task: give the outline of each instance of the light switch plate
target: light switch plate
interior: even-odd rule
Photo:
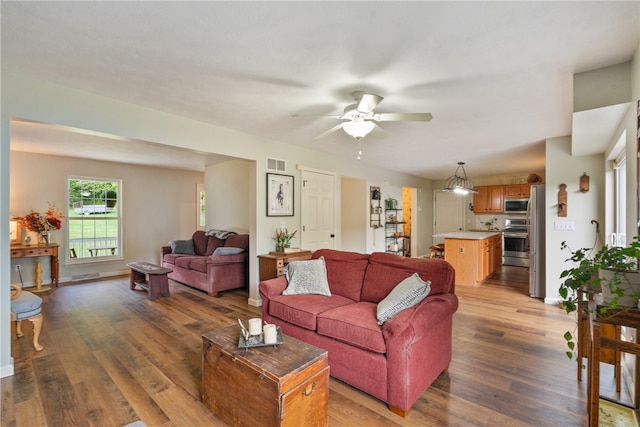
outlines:
[[[574,231],[575,229],[575,222],[571,221],[555,221],[554,224],[554,230],[567,231]]]

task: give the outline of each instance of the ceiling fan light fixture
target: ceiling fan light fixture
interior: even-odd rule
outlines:
[[[362,139],[367,135],[374,129],[375,125],[373,122],[364,120],[354,120],[343,124],[343,130],[349,135],[356,139]]]
[[[464,168],[464,162],[458,162],[458,166],[454,174],[445,181],[444,190],[449,192],[453,192],[457,194],[465,195],[478,193],[473,182],[468,178],[466,172]]]

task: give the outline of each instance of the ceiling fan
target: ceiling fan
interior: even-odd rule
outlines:
[[[346,121],[335,126],[315,137],[315,139],[320,139],[342,128],[349,135],[356,139],[359,146],[358,161],[362,153],[360,148],[361,140],[375,129],[381,132],[383,132],[376,122],[393,121],[416,121],[429,122],[432,118],[432,114],[428,113],[376,113],[374,110],[384,98],[378,95],[367,93],[363,91],[356,91],[351,94],[356,102],[345,107],[343,114],[339,115],[307,116],[294,115],[293,117],[313,117],[332,118]]]

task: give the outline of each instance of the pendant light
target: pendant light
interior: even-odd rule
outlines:
[[[466,172],[464,168],[464,162],[458,162],[458,166],[454,174],[445,181],[444,190],[450,192],[456,192],[454,193],[465,195],[478,193],[478,192],[473,183],[467,176]]]

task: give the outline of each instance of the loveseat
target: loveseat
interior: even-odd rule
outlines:
[[[248,286],[248,254],[249,236],[245,234],[226,233],[211,233],[198,230],[193,234],[191,239],[171,241],[169,245],[160,248],[161,266],[174,270],[167,277],[184,284],[204,291],[213,296],[221,291]]]
[[[263,320],[280,326],[283,333],[327,350],[331,375],[385,402],[394,413],[405,417],[413,404],[441,373],[447,369],[452,358],[452,318],[458,307],[458,299],[454,293],[455,273],[453,267],[442,259],[406,258],[387,253],[360,254],[360,253],[321,249],[312,254],[312,261],[324,260],[330,296],[308,293],[285,295],[293,276],[289,275],[263,281],[259,284]],[[397,313],[379,326],[378,304],[388,306],[390,294],[396,294],[401,282],[412,281],[430,281],[426,297],[412,307],[402,309],[403,305],[396,307]],[[309,261],[298,261],[288,264],[289,268]]]

